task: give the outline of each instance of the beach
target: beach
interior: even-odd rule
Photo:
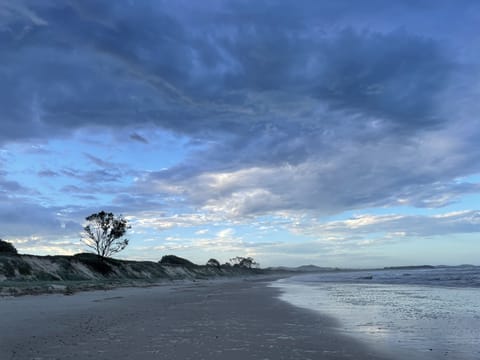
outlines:
[[[352,338],[337,332],[335,320],[312,311],[295,307],[279,299],[280,290],[269,286],[271,280],[253,277],[246,279],[238,279],[175,283],[145,288],[123,288],[105,291],[82,292],[67,296],[59,294],[0,298],[0,359],[180,359],[338,359],[377,360],[390,358]]]
[[[377,349],[392,354],[401,359],[430,360],[480,360],[480,341],[478,336],[480,320],[480,267],[472,266],[464,266],[450,267],[429,267],[367,270],[304,274],[276,281],[271,285],[282,290],[281,299],[295,306],[333,317],[338,321],[337,330]]]

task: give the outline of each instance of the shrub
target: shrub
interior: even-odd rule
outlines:
[[[189,267],[196,266],[192,262],[186,259],[173,255],[166,255],[164,256],[163,256],[159,263],[162,265],[179,266],[185,266]]]
[[[206,266],[220,268],[220,264],[218,260],[211,258],[211,260],[210,258],[206,264]]]
[[[257,267],[260,265],[256,262],[255,262],[253,258],[249,257],[242,257],[238,256],[229,260],[233,263],[234,268],[235,267],[237,267],[250,269],[253,267]]]
[[[17,249],[10,243],[6,241],[4,241],[0,239],[0,253],[15,254],[17,254]]]

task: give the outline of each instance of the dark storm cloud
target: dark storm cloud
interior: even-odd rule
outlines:
[[[478,59],[467,59],[469,79],[459,86],[458,75],[466,71],[460,55],[470,45],[469,31],[475,24],[473,14],[479,3],[462,1],[453,6],[450,2],[400,1],[394,4],[375,0],[365,1],[324,1],[286,2],[246,1],[176,2],[167,6],[157,1],[83,1],[53,2],[19,1],[13,4],[0,2],[0,122],[0,144],[30,138],[68,136],[83,127],[129,128],[156,126],[179,133],[204,146],[189,155],[184,162],[167,170],[147,173],[136,189],[142,196],[157,191],[163,195],[173,188],[195,205],[234,208],[238,215],[288,209],[318,209],[326,213],[367,206],[381,206],[406,201],[417,206],[442,206],[461,194],[473,192],[471,187],[459,187],[453,179],[478,172],[478,145],[464,135],[472,119],[459,115],[458,99],[467,100],[472,94],[465,91],[478,79]],[[125,174],[117,166],[93,155],[85,154],[99,169],[84,171],[65,169],[62,174],[89,183],[114,182]],[[231,174],[230,181],[215,183],[216,172]],[[134,196],[118,198],[134,205],[138,199]],[[144,143],[146,139],[133,132],[130,139]],[[472,139],[479,132],[478,127],[470,126]],[[457,27],[450,29],[444,24],[445,18]],[[451,194],[448,200],[438,194]]]
[[[33,6],[45,20],[46,24],[33,27],[30,32],[18,40],[14,31],[27,25],[20,19],[1,33],[3,51],[7,56],[2,58],[2,64],[7,70],[2,79],[5,87],[10,89],[7,96],[3,97],[2,107],[6,112],[3,120],[5,130],[1,133],[7,138],[14,139],[23,136],[42,136],[88,125],[125,125],[133,119],[144,122],[146,116],[138,113],[140,108],[145,112],[166,112],[154,98],[170,98],[167,80],[162,88],[162,74],[172,76],[173,71],[167,66],[170,62],[176,66],[181,59],[166,54],[179,53],[167,45],[169,33],[176,34],[167,18],[163,22],[153,6],[145,8],[131,7],[122,4],[117,14],[115,5],[109,7],[105,1],[103,10],[92,3],[91,11],[101,18],[111,16],[112,23],[104,23],[88,16],[83,2],[71,7],[68,2],[54,7]],[[161,45],[149,54],[153,59],[144,63],[137,53],[149,48],[153,42]],[[29,127],[14,125],[18,121]],[[152,34],[153,38],[148,38],[147,34]]]
[[[353,29],[330,29],[321,22],[327,15],[346,8],[346,2],[336,6],[311,3],[301,11],[291,4],[275,5],[228,2],[218,7],[218,12],[209,15],[207,6],[197,14],[200,20],[195,21],[193,12],[185,18],[156,2],[147,1],[134,4],[126,1],[106,2],[75,1],[63,3],[20,2],[22,7],[29,10],[29,17],[22,11],[3,13],[9,21],[0,32],[2,55],[2,87],[9,90],[2,98],[2,141],[26,137],[66,134],[73,129],[88,125],[123,126],[134,123],[151,123],[183,133],[224,132],[250,134],[250,128],[258,123],[276,122],[282,95],[294,107],[301,108],[306,101],[310,101],[310,109],[324,103],[336,109],[359,112],[395,123],[400,127],[422,127],[442,121],[432,108],[435,97],[445,86],[452,69],[452,61],[446,58],[436,41],[402,31],[379,33],[375,30]],[[43,21],[32,21],[33,14]],[[289,117],[285,121],[300,120]]]
[[[445,86],[453,65],[442,53],[441,49],[434,41],[410,36],[402,31],[385,35],[364,33],[360,35],[350,30],[346,30],[328,46],[323,56],[323,64],[317,94],[321,98],[326,99],[336,108],[362,112],[381,119],[390,119],[400,128],[413,128],[417,129],[443,121],[435,111],[435,97]]]

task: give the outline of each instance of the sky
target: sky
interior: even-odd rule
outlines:
[[[226,1],[95,0],[0,0],[0,238],[12,242],[21,253],[44,255],[73,254],[87,250],[80,240],[86,216],[104,210],[125,216],[132,227],[128,234],[131,245],[116,257],[157,261],[165,254],[175,254],[201,264],[213,257],[224,263],[234,256],[251,256],[263,266],[315,264],[320,266],[369,267],[421,264],[480,264],[480,80],[480,3],[475,0],[366,0]]]

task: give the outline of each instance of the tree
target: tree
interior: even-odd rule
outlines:
[[[253,267],[257,267],[259,264],[255,262],[253,258],[249,257],[240,257],[238,256],[229,260],[233,263],[233,266],[251,269]]]
[[[206,264],[206,266],[220,268],[220,264],[219,261],[213,258],[211,258],[211,260],[210,258]]]
[[[17,250],[14,246],[14,245],[9,242],[5,241],[4,242],[1,238],[0,240],[0,253],[17,254]]]
[[[121,216],[115,217],[113,213],[107,213],[104,211],[92,214],[85,219],[90,223],[84,227],[84,232],[82,237],[85,245],[92,249],[103,259],[121,251],[128,245],[129,241],[128,239],[123,238],[127,230],[131,228],[127,223],[127,220]]]

